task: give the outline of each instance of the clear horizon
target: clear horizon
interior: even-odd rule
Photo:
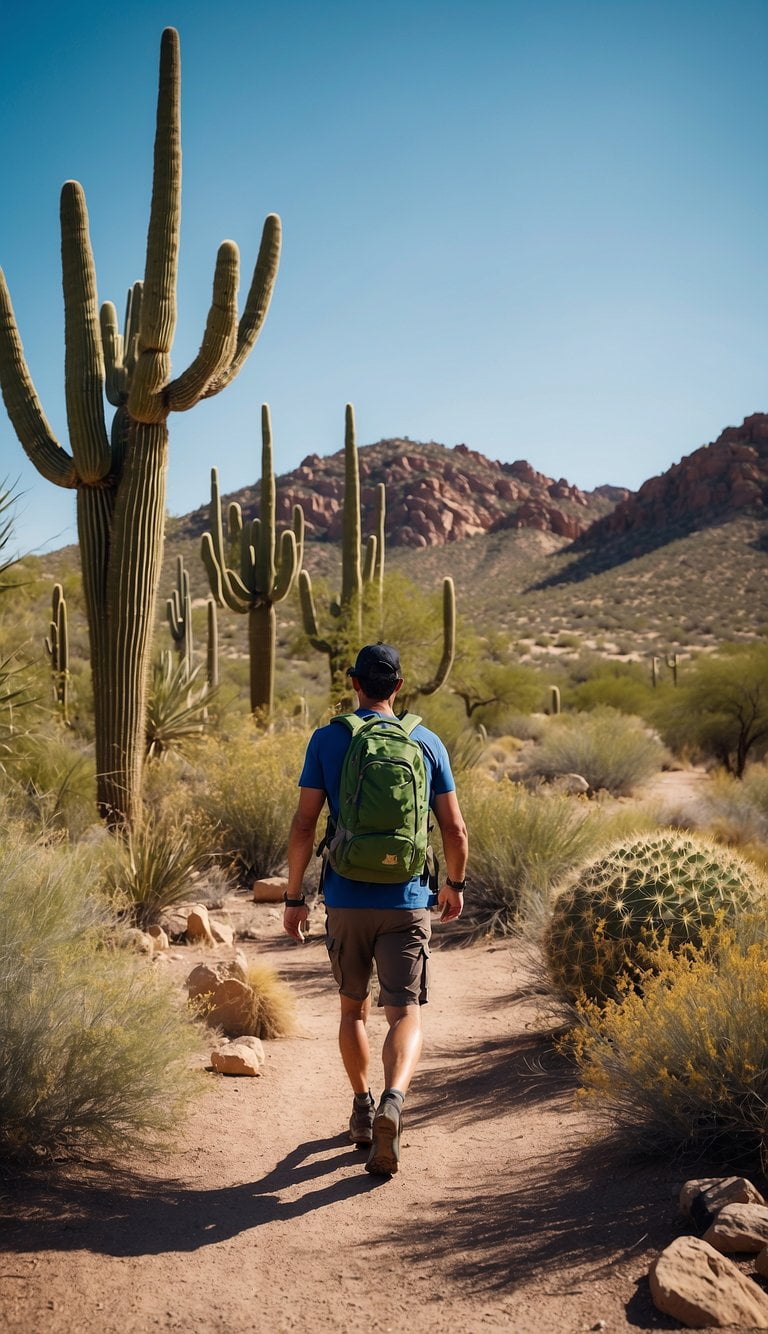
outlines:
[[[202,332],[217,244],[228,235],[240,245],[246,289],[266,213],[281,213],[286,241],[273,304],[260,341],[232,388],[170,423],[169,513],[183,514],[207,502],[209,466],[217,464],[226,493],[259,479],[259,404],[271,403],[277,471],[290,471],[311,451],[326,456],[342,447],[345,401],[355,403],[360,444],[395,436],[466,445],[503,462],[525,457],[537,470],[590,489],[603,483],[635,488],[766,404],[768,270],[765,253],[767,111],[759,76],[768,40],[768,6],[761,0],[501,0],[392,1],[385,11],[341,0],[288,2],[277,8],[235,0],[219,20],[198,0],[175,6],[144,0],[114,11],[90,2],[63,8],[47,3],[5,15],[0,88],[0,139],[10,192],[0,224],[0,252],[33,378],[57,437],[65,445],[63,319],[59,262],[58,193],[71,176],[86,187],[101,299],[123,304],[126,289],[142,272],[149,199],[158,53],[162,27],[176,25],[181,34],[184,180],[176,371],[194,356]],[[0,416],[0,475],[19,487],[15,544],[24,552],[76,541],[73,495],[47,484],[27,461],[3,410]]]

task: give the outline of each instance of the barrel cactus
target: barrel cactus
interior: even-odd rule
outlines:
[[[723,918],[730,920],[741,910],[752,908],[765,891],[759,872],[736,855],[707,840],[663,832],[652,836],[643,836],[616,847],[581,869],[556,899],[545,939],[547,969],[556,990],[570,999],[585,995],[600,1002],[617,996],[617,980],[642,964],[644,951],[663,941],[673,949],[701,941],[703,932]]]

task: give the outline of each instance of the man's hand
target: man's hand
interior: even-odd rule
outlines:
[[[445,883],[438,893],[437,902],[443,909],[439,920],[444,923],[458,919],[463,911],[464,899],[463,893],[452,888]]]
[[[283,929],[299,943],[304,943],[305,938],[302,932],[302,927],[306,925],[309,915],[309,909],[304,905],[300,907],[284,907]]]

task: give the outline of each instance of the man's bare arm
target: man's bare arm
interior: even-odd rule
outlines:
[[[455,791],[435,796],[433,810],[441,833],[445,857],[447,878],[460,882],[464,880],[468,853],[467,831]],[[443,883],[438,895],[438,903],[443,909],[440,920],[445,922],[457,919],[463,910],[463,893]]]
[[[303,878],[312,855],[317,821],[325,801],[325,793],[322,789],[300,788],[298,805],[290,827],[288,847],[288,881],[287,898],[301,899]],[[297,941],[302,942],[300,927],[307,920],[308,912],[306,906],[292,908],[285,906],[283,923],[284,930]]]

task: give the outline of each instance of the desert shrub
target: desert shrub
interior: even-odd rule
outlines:
[[[196,667],[190,672],[184,658],[175,660],[171,651],[167,650],[153,663],[148,694],[145,727],[147,758],[160,758],[172,750],[182,752],[201,738],[204,732],[208,714],[208,707],[219,692],[210,692],[205,684],[198,681],[202,668]]]
[[[35,732],[17,737],[4,765],[8,793],[17,814],[35,826],[50,831],[64,831],[73,839],[79,838],[96,819],[95,792],[95,767],[90,749],[79,742],[53,720],[49,725]]]
[[[188,1060],[196,1044],[195,1034],[172,989],[146,963],[127,952],[108,950],[104,940],[110,921],[107,907],[88,887],[100,873],[94,850],[31,843],[11,825],[2,834],[3,877],[0,881],[0,1027],[3,1055],[0,1071],[0,1153],[4,1158],[34,1154],[89,1151],[95,1147],[120,1151],[149,1146],[160,1136],[174,1130],[192,1087]]]
[[[665,941],[672,950],[700,943],[703,933],[722,917],[731,918],[765,897],[765,883],[755,867],[710,841],[661,831],[658,835],[640,837],[614,847],[596,860],[580,868],[556,898],[544,939],[544,953],[553,989],[572,1000],[582,995],[601,1002],[615,997],[623,975],[635,976],[647,952]]]
[[[156,817],[149,816],[128,833],[124,841],[113,840],[108,851],[111,855],[104,882],[106,891],[117,913],[143,929],[156,922],[167,909],[194,896],[194,884],[208,849],[206,832],[188,819],[178,822],[163,815]]]
[[[636,1147],[651,1152],[678,1150],[720,1155],[730,1172],[739,1160],[761,1157],[764,1171],[768,1160],[768,1063],[764,1038],[768,1019],[768,947],[763,916],[754,920],[751,941],[743,923],[677,955],[669,948],[658,949],[653,957],[653,971],[644,974],[641,990],[627,988],[622,996],[603,1007],[582,1006],[583,1029],[576,1043],[582,1081],[597,1110]]]
[[[281,979],[270,965],[264,963],[250,962],[247,969],[247,981],[254,993],[254,1009],[248,1032],[260,1038],[269,1040],[289,1036],[295,1031],[296,1006],[294,994],[289,985]]]
[[[468,831],[471,852],[465,906],[465,922],[469,934],[509,934],[522,914],[534,912],[560,876],[592,851],[600,840],[600,814],[586,803],[560,794],[542,795],[508,782],[498,782],[474,772],[470,779],[459,783],[459,798]]]
[[[647,720],[652,718],[654,710],[658,705],[657,695],[652,686],[649,671],[634,664],[614,664],[604,666],[588,679],[579,683],[565,693],[565,707],[570,710],[585,711],[601,707],[610,707],[624,714],[638,716]]]
[[[665,753],[659,741],[649,733],[638,719],[627,717],[611,709],[599,708],[588,714],[564,715],[551,722],[541,743],[532,750],[526,763],[530,775],[550,779],[562,774],[574,772],[583,776],[593,790],[604,789],[615,795],[626,794],[661,767]]]
[[[275,874],[285,863],[290,822],[298,798],[297,785],[307,739],[306,732],[287,728],[259,736],[249,723],[242,732],[223,741],[207,741],[200,752],[198,813],[203,818],[211,850],[223,856],[239,876],[247,879]]]

